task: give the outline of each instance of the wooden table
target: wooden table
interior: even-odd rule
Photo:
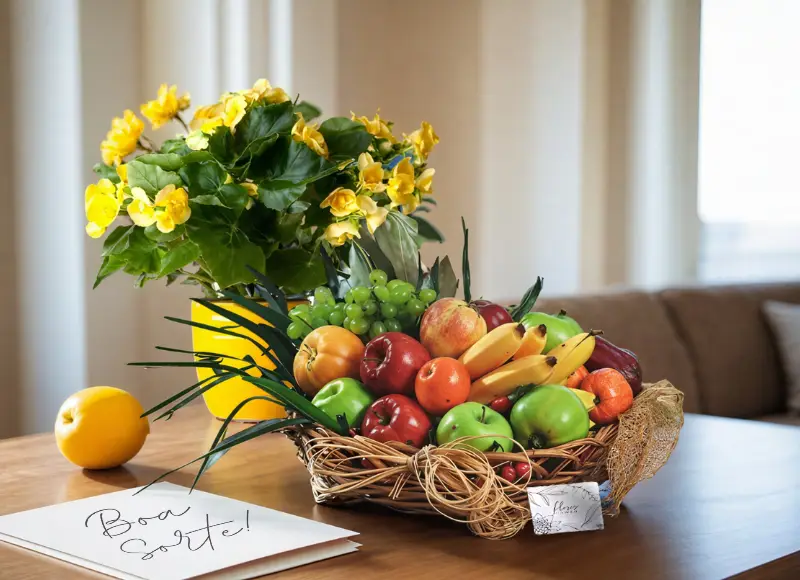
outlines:
[[[559,578],[720,578],[742,573],[744,578],[800,578],[800,428],[700,416],[687,416],[679,445],[665,469],[630,493],[619,518],[607,519],[605,531],[535,538],[530,526],[512,540],[495,542],[475,538],[463,527],[440,518],[407,516],[369,506],[348,509],[319,506],[313,502],[307,475],[290,442],[276,434],[252,441],[225,456],[201,481],[201,489],[358,531],[362,549],[357,553],[277,574],[275,579],[447,578],[466,579]],[[184,410],[168,422],[158,422],[141,453],[127,466],[104,472],[85,472],[68,464],[58,453],[51,434],[0,441],[0,515],[146,484],[167,469],[184,463],[206,450],[219,425],[200,406]],[[0,542],[0,579],[98,578],[103,576]],[[175,483],[190,486],[193,474],[181,471],[169,479]]]

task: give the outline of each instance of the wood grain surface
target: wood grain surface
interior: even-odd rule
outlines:
[[[360,552],[277,574],[276,580],[312,578],[320,580],[347,578],[438,579],[586,578],[711,579],[741,574],[742,579],[800,578],[800,428],[737,420],[688,415],[677,449],[667,465],[651,480],[640,484],[627,498],[620,516],[606,519],[605,531],[536,537],[529,526],[511,541],[491,541],[475,538],[462,526],[437,517],[414,517],[364,505],[349,508],[317,506],[312,499],[307,472],[295,456],[294,448],[284,437],[272,434],[250,442],[226,455],[201,481],[200,489],[358,531]],[[208,447],[219,425],[201,406],[186,409],[167,422],[156,422],[142,452],[125,467],[93,473],[74,467],[60,456],[51,434],[45,434],[0,441],[0,515],[146,484],[164,471],[192,459]],[[102,578],[104,576],[0,542],[0,579]],[[190,486],[193,476],[190,468],[169,478],[174,483]]]

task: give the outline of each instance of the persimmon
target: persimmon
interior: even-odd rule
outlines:
[[[415,382],[415,393],[418,401],[425,410],[435,416],[442,416],[454,407],[466,401],[469,395],[471,382],[466,366],[454,358],[441,357],[432,359],[423,365],[417,374]]]
[[[619,371],[609,368],[603,368],[590,373],[581,381],[580,388],[594,394],[598,401],[594,409],[589,412],[590,419],[596,423],[602,425],[610,424],[617,420],[620,415],[630,409],[633,404],[633,392],[629,383]]]
[[[298,386],[306,393],[313,396],[331,380],[348,377],[360,379],[359,367],[365,351],[364,345],[359,337],[349,331],[337,326],[324,326],[314,330],[306,336],[299,348],[293,362],[293,373]]]

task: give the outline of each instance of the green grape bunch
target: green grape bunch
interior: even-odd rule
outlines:
[[[287,335],[294,340],[305,338],[313,329],[328,325],[338,326],[349,330],[366,341],[386,332],[402,332],[413,333],[427,307],[437,299],[437,292],[432,289],[421,289],[418,293],[412,284],[401,280],[388,280],[387,272],[378,269],[371,271],[369,277],[370,286],[355,286],[346,291],[344,302],[337,302],[329,288],[321,286],[314,290],[312,304],[302,304],[295,307],[288,314],[292,321],[287,328]]]

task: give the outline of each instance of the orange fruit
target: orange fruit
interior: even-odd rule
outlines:
[[[105,469],[118,466],[130,460],[139,452],[149,432],[148,418],[142,418],[143,408],[136,398],[124,390],[106,386],[97,386],[82,390],[72,395],[62,405],[55,421],[55,435],[58,448],[64,457],[74,464],[87,469]]]
[[[582,365],[570,375],[567,380],[566,385],[569,388],[579,388],[583,380],[589,373],[585,366]]]
[[[420,405],[428,412],[436,416],[441,416],[454,407],[465,402],[468,398],[471,384],[470,375],[465,365],[454,358],[442,357],[433,359],[424,364],[417,374],[415,382],[415,394]]]

